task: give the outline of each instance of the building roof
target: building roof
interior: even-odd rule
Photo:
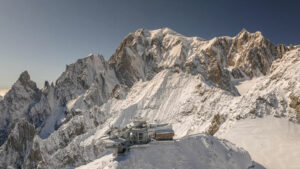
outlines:
[[[161,134],[174,133],[174,130],[170,129],[158,129],[160,130],[156,130],[155,133],[157,134]]]

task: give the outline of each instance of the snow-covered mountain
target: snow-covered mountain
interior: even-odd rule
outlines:
[[[219,37],[207,40],[197,37],[186,37],[168,28],[154,30],[141,29],[126,36],[111,58],[107,61],[100,55],[96,56],[92,54],[85,58],[77,60],[74,64],[68,65],[66,69],[53,85],[46,82],[42,89],[38,89],[35,83],[31,81],[28,72],[23,72],[18,80],[0,103],[0,145],[0,164],[1,168],[11,167],[16,168],[72,168],[106,157],[107,153],[103,143],[100,138],[112,127],[123,127],[130,122],[133,117],[140,116],[151,122],[163,122],[172,123],[176,134],[175,138],[180,138],[198,133],[219,134],[230,129],[235,122],[249,117],[263,117],[267,115],[273,115],[277,117],[288,118],[296,123],[300,116],[300,94],[299,89],[300,49],[296,47],[286,47],[282,45],[274,45],[259,32],[249,33],[244,29],[234,37]],[[256,82],[246,93],[240,90],[241,85],[254,81]],[[237,153],[242,152],[237,148]],[[22,134],[24,130],[27,134]]]

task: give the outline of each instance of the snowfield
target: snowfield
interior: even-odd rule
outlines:
[[[252,119],[247,119],[236,122],[231,129],[222,134],[218,135],[218,137],[226,139],[240,147],[246,149],[250,154],[254,161],[258,162],[268,169],[298,169],[300,166],[300,125],[295,123],[291,122],[284,118],[277,118],[269,116],[268,117]]]
[[[256,84],[263,80],[263,77],[258,77],[260,78],[255,78],[248,80],[242,81],[237,83],[236,86],[237,89],[240,94],[243,95],[247,94],[247,93],[250,89],[254,88]]]
[[[153,142],[149,144],[134,146],[123,156],[114,157],[111,153],[86,165],[76,168],[77,169],[152,169],[173,169],[175,168],[182,169],[247,169],[254,166],[249,154],[245,150],[236,147],[228,141],[223,140],[219,140],[211,136],[205,135],[195,135],[182,138],[182,139],[174,141],[167,141]]]

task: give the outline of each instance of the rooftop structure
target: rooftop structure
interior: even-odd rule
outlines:
[[[169,124],[156,124],[152,123],[152,124],[147,123],[147,121],[142,119],[143,118],[136,118],[132,121],[132,125],[128,125],[128,126],[120,130],[116,131],[112,131],[108,132],[109,138],[106,143],[108,149],[109,148],[113,148],[115,149],[115,153],[118,154],[125,152],[130,146],[140,144],[146,144],[153,140],[172,140],[174,135],[174,130],[173,130],[171,125]]]

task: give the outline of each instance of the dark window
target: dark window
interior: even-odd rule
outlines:
[[[138,133],[138,138],[139,140],[143,140],[143,133]]]

